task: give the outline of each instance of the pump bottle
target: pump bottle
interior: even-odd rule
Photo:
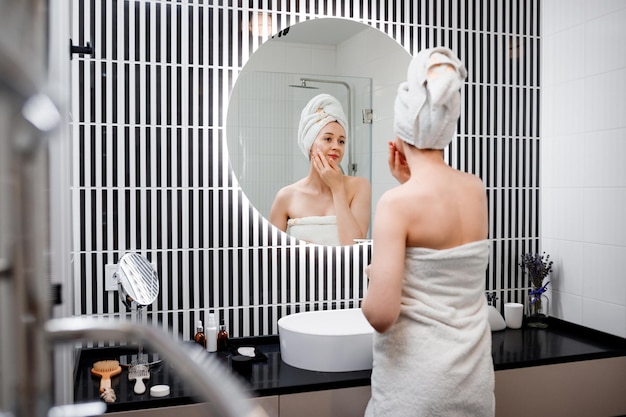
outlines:
[[[217,347],[218,329],[216,324],[215,317],[214,313],[209,313],[208,317],[208,321],[205,334],[206,340],[206,345],[207,351],[212,352],[217,352]]]

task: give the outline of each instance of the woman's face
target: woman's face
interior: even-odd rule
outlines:
[[[330,122],[322,128],[314,142],[310,152],[313,152],[319,148],[329,161],[333,161],[336,166],[342,161],[344,155],[346,143],[345,130],[338,122]]]

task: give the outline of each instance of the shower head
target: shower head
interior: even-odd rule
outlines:
[[[313,89],[318,89],[318,87],[307,86],[306,81],[306,79],[301,79],[301,83],[300,85],[296,85],[292,84],[288,86],[291,87],[298,88]]]

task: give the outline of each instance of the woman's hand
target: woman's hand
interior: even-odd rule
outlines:
[[[409,167],[405,158],[398,150],[393,142],[389,142],[389,150],[388,163],[392,176],[398,180],[402,184],[406,182],[410,177],[410,171]]]
[[[339,190],[339,187],[343,187],[343,173],[341,170],[340,166],[335,164],[334,160],[328,160],[319,148],[313,153],[311,160],[313,165],[326,185],[334,192]]]

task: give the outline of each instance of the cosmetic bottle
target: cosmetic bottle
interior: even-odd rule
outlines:
[[[206,345],[207,351],[212,352],[217,352],[217,343],[218,331],[215,319],[214,313],[209,313],[207,325],[205,333],[206,341]]]
[[[206,349],[206,339],[202,322],[200,319],[197,323],[195,336],[194,337],[195,342],[201,345],[202,347]]]
[[[223,319],[220,324],[219,331],[217,337],[217,348],[219,351],[223,351],[227,350],[228,346],[228,342],[229,336],[224,323]]]

